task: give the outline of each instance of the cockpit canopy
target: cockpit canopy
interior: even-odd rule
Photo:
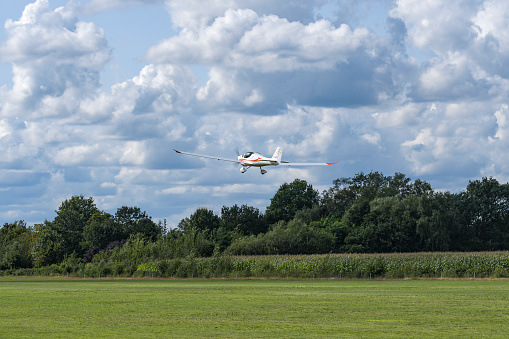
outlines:
[[[248,158],[253,154],[255,153],[253,152],[246,152],[242,157],[246,159]]]

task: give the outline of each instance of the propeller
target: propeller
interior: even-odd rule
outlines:
[[[241,166],[240,171],[242,172],[240,173],[245,173],[247,171],[248,167],[243,166],[242,167],[240,163],[237,163],[233,165],[237,167]],[[234,150],[238,157],[242,156],[241,155],[241,154],[238,147],[234,147],[236,148]]]
[[[237,155],[239,158],[240,154],[241,156],[240,151],[238,147],[236,147],[235,146],[234,151]],[[237,167],[241,164],[237,163],[234,163],[234,167],[238,168]]]

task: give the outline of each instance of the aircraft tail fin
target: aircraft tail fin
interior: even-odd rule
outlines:
[[[278,164],[282,163],[281,162],[283,148],[282,147],[278,147],[274,153],[272,157],[273,160],[277,161]]]

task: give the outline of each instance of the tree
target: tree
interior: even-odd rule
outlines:
[[[460,194],[461,209],[463,213],[461,216],[466,227],[466,231],[470,236],[470,242],[469,246],[471,250],[496,250],[509,249],[509,184],[500,185],[496,179],[484,177],[482,180],[470,181],[465,191]]]
[[[319,202],[319,193],[313,189],[312,185],[308,184],[305,180],[295,179],[291,184],[283,183],[271,200],[271,204],[267,207],[266,214],[267,224],[273,224],[280,220],[287,221],[291,220],[299,210],[306,208],[311,208]]]
[[[335,241],[334,245],[332,249],[333,252],[341,252],[341,248],[344,244],[344,240],[348,234],[348,227],[344,225],[344,223],[339,219],[332,217],[324,217],[317,221],[313,221],[309,223],[310,227],[318,229],[324,229],[325,231],[333,236]]]
[[[115,216],[115,222],[122,231],[125,239],[132,235],[141,234],[143,237],[154,240],[159,236],[162,235],[162,226],[154,223],[144,210],[143,212],[137,207],[131,207],[123,206],[117,209]]]
[[[193,254],[199,256],[211,255],[215,247],[218,251],[222,251],[230,245],[233,239],[234,233],[225,227],[220,217],[215,215],[213,211],[206,208],[198,208],[192,215],[181,220],[178,227],[179,236],[175,231],[168,235],[168,239],[170,234],[175,243],[180,243],[179,247],[185,248],[185,250],[179,249],[175,253],[180,253]]]
[[[240,207],[235,204],[234,206],[230,207],[223,206],[221,210],[221,220],[223,225],[227,231],[236,231],[246,235],[259,234],[267,231],[267,225],[264,216],[258,209],[244,204]]]
[[[368,174],[361,172],[357,174],[352,178],[341,178],[333,181],[334,186],[328,190],[323,192],[323,196],[320,203],[327,216],[333,216],[341,219],[354,204],[358,204],[354,209],[362,214],[369,212],[369,203],[376,198],[400,196],[405,197],[410,195],[417,196],[428,193],[433,191],[430,184],[419,179],[412,183],[411,180],[401,173],[395,173],[394,176],[385,176],[381,173],[375,171]]]
[[[17,238],[21,236],[22,234],[26,233],[28,229],[27,230],[26,223],[22,220],[18,221],[13,222],[15,223],[5,223],[0,229],[0,245],[4,246],[6,244],[12,240]]]
[[[437,192],[420,196],[418,208],[419,218],[416,228],[416,233],[419,239],[419,251],[435,251],[464,250],[465,234],[461,230],[458,205],[458,195],[447,192]]]
[[[115,222],[114,218],[111,214],[103,212],[96,212],[91,216],[83,230],[83,240],[82,247],[88,250],[95,246],[101,249],[105,249],[108,244],[114,241],[120,241],[125,239],[125,234],[121,228]]]
[[[53,223],[48,225],[59,234],[61,238],[61,244],[65,254],[69,254],[76,252],[80,255],[84,254],[84,250],[81,246],[83,239],[83,231],[87,222],[94,213],[99,212],[92,198],[85,198],[83,195],[71,197],[69,200],[65,200],[59,207],[58,211],[56,211],[57,215]]]
[[[348,252],[376,252],[380,253],[387,252],[403,252],[416,251],[418,244],[416,238],[416,225],[419,218],[418,211],[418,197],[410,196],[404,198],[396,196],[390,197],[377,198],[371,201],[369,212],[363,217],[360,225],[351,227],[351,230],[345,240],[345,246],[343,249]]]
[[[344,224],[348,229],[348,234],[345,239],[344,251],[351,252],[391,252],[398,251],[403,252],[416,250],[418,247],[416,235],[416,225],[419,218],[418,203],[420,196],[431,194],[432,190],[430,185],[426,181],[417,180],[413,182],[403,174],[397,173],[393,176],[385,176],[378,172],[372,172],[367,175],[361,172],[353,178],[342,178],[335,182],[335,187],[324,194],[323,205],[336,207],[331,215],[337,218],[341,217]],[[343,214],[337,216],[338,212]]]
[[[322,208],[327,216],[331,216],[337,218],[342,218],[346,211],[355,201],[358,195],[358,194],[352,185],[353,183],[352,178],[340,178],[333,181],[334,186],[324,192],[320,201]]]
[[[233,231],[229,231],[224,227],[222,226],[220,227],[212,230],[208,236],[208,237],[214,244],[216,249],[221,252],[231,245],[234,235]]]
[[[26,268],[32,266],[31,248],[33,239],[32,230],[26,226],[26,223],[22,220],[11,223],[5,223],[1,229],[0,227],[0,269],[11,268]]]
[[[185,232],[190,229],[194,229],[204,231],[211,231],[220,227],[221,225],[221,220],[213,211],[206,208],[198,208],[189,218],[185,218],[179,223],[178,227]]]
[[[208,231],[199,230],[195,228],[191,227],[185,229],[185,231],[173,229],[165,235],[165,241],[170,249],[171,257],[179,257],[178,258],[190,256],[208,256],[212,255],[214,248],[214,244],[209,238]]]
[[[65,253],[63,243],[64,241],[62,235],[55,230],[51,222],[45,221],[46,223],[34,226],[37,234],[32,249],[32,254],[34,265],[38,267],[59,263],[64,259]]]

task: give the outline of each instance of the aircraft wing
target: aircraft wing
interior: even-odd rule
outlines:
[[[278,165],[281,166],[322,166],[333,165],[337,163],[338,162],[328,163],[296,163],[286,162],[282,162]]]
[[[206,158],[218,160],[223,161],[225,161],[237,163],[241,163],[241,161],[232,159],[223,158],[211,156],[191,153],[179,151],[175,149],[172,149],[176,152],[180,154],[182,154],[194,156]]]

